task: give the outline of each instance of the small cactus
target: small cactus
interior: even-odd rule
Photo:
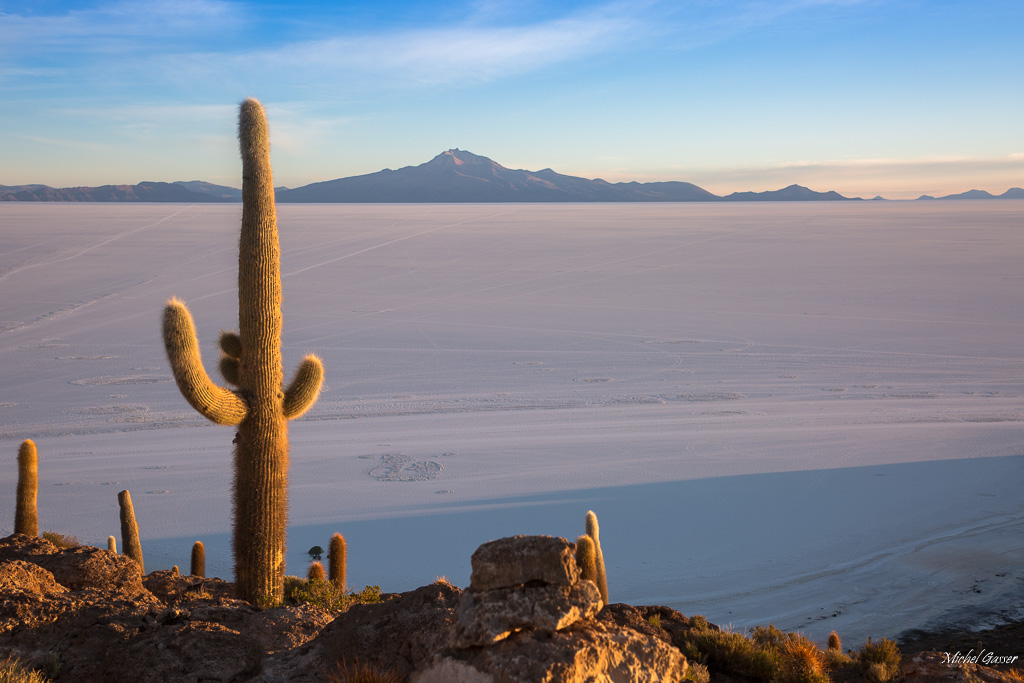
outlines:
[[[576,541],[575,558],[576,563],[581,572],[581,579],[589,580],[597,584],[597,571],[595,546],[591,538],[586,535],[580,535]]]
[[[31,536],[38,536],[37,494],[38,488],[38,459],[36,446],[32,440],[25,440],[20,446],[18,456],[18,480],[14,532]]]
[[[343,591],[345,587],[347,569],[346,565],[347,561],[347,545],[344,537],[339,533],[335,533],[331,539],[329,547],[329,574],[330,582],[337,588]]]
[[[840,638],[837,632],[833,630],[829,635],[827,641],[827,649],[834,650],[841,652],[842,650],[842,646]]]
[[[107,550],[117,555],[117,549],[116,540],[115,536],[111,535],[112,536],[108,536],[107,543]]]
[[[180,576],[180,571],[178,566],[174,565],[172,568],[171,572],[172,576],[176,577]]]
[[[309,566],[307,577],[308,581],[312,582],[316,581],[325,582],[325,574],[323,566],[320,562],[315,561]]]
[[[190,574],[198,577],[205,578],[205,549],[204,544],[200,541],[196,541],[192,547],[191,558]]]
[[[597,584],[603,603],[608,604],[608,593],[607,580],[604,561],[599,536],[599,527],[597,518],[595,513],[591,509],[586,516],[586,532],[593,542],[595,550],[595,558],[597,578]]]
[[[119,500],[122,543],[124,555],[136,561],[145,576],[143,557],[135,515],[129,490],[123,490],[117,495]]]

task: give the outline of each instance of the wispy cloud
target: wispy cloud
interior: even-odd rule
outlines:
[[[3,53],[10,55],[17,50],[33,50],[63,48],[93,52],[106,52],[122,47],[135,47],[137,38],[159,38],[164,40],[187,35],[216,33],[229,25],[236,25],[243,14],[240,4],[223,0],[156,0],[144,3],[123,1],[101,4],[94,8],[70,11],[57,15],[43,15],[6,13],[0,14],[0,46]]]
[[[384,30],[357,35],[343,35],[312,41],[295,42],[266,50],[233,55],[203,54],[182,55],[172,69],[186,69],[191,73],[211,68],[226,69],[234,73],[250,72],[271,73],[310,83],[343,83],[371,79],[375,86],[401,86],[470,85],[533,71],[555,64],[613,50],[641,40],[653,25],[616,5],[608,5],[555,18],[516,25],[483,24],[484,15],[472,14],[459,24],[408,30]]]

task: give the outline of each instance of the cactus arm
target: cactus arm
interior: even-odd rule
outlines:
[[[300,365],[293,380],[285,391],[283,403],[283,414],[286,419],[293,419],[305,413],[317,400],[322,384],[324,373],[322,362],[316,355],[311,354],[306,356]]]
[[[184,303],[175,298],[170,300],[165,307],[163,323],[163,335],[168,356],[178,388],[189,404],[213,422],[224,425],[237,425],[247,416],[246,403],[235,393],[214,384],[203,369],[194,324],[190,314]]]
[[[219,338],[219,345],[223,353],[230,358],[241,359],[242,347],[240,337],[236,332],[222,331]]]
[[[239,381],[239,360],[222,354],[219,365],[219,369],[222,375],[227,382],[238,387]]]

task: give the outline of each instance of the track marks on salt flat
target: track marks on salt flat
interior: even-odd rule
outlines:
[[[191,207],[186,206],[154,222],[126,230],[91,244],[70,255],[29,264],[12,269],[0,275],[1,281],[14,274],[33,268],[71,261],[84,255],[109,243],[151,228],[156,227],[175,217]]]
[[[168,383],[173,381],[171,377],[163,376],[137,375],[131,376],[105,376],[84,378],[68,381],[69,384],[81,386],[93,386],[124,385]]]
[[[329,259],[283,274],[283,277],[289,277],[326,265],[350,258],[377,249],[420,236],[462,225],[498,217],[512,213],[514,209],[507,210],[485,216],[472,218],[432,228],[418,232],[391,239],[362,249]],[[388,227],[399,225],[400,221]]]

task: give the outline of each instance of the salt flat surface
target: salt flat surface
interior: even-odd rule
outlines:
[[[517,532],[578,536],[588,508],[599,514],[612,601],[668,605],[740,628],[770,622],[822,639],[835,627],[847,642],[970,617],[972,624],[1019,614],[1024,603],[1024,402],[1024,201],[693,205],[288,205],[280,207],[286,377],[309,350],[323,356],[328,378],[318,405],[291,424],[289,571],[304,573],[308,550],[340,530],[349,540],[349,583],[404,591],[442,576],[466,586],[471,552],[483,541]],[[118,530],[116,493],[132,490],[149,568],[186,565],[193,540],[206,542],[209,571],[229,578],[231,429],[207,424],[179,396],[165,359],[158,325],[164,300],[176,294],[193,310],[207,367],[215,371],[217,333],[235,328],[238,206],[1,204],[0,221],[0,447],[13,464],[0,471],[0,534],[12,530],[17,444],[30,437],[40,446],[40,524],[100,545]]]

